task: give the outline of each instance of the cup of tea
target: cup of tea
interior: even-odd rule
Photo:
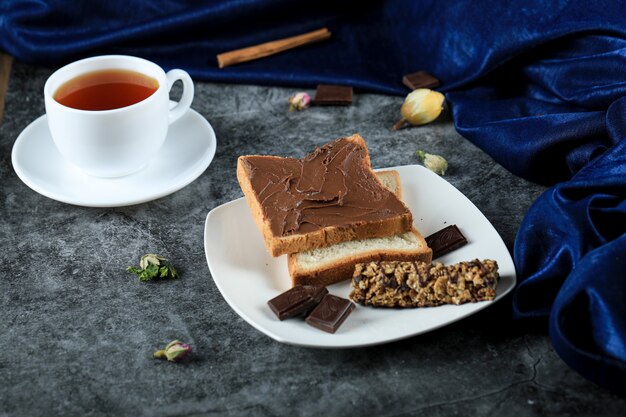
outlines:
[[[49,77],[44,87],[44,95],[47,120],[52,138],[61,155],[72,164],[89,175],[108,178],[124,176],[140,170],[155,156],[166,139],[168,126],[189,110],[194,94],[194,86],[190,77],[184,70],[174,69],[165,73],[161,67],[150,61],[137,57],[118,55],[89,57],[72,63],[59,69]],[[170,108],[169,91],[176,80],[182,80],[183,93],[178,103]]]

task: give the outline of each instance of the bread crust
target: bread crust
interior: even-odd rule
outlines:
[[[374,261],[403,261],[424,262],[428,263],[432,262],[432,250],[428,247],[424,238],[416,229],[410,230],[417,238],[420,242],[421,249],[419,251],[409,250],[383,251],[383,252],[374,250],[365,252],[361,252],[352,256],[344,258],[339,261],[328,263],[318,268],[306,270],[303,268],[298,268],[297,259],[297,254],[290,254],[288,257],[288,268],[292,283],[292,286],[301,285],[318,285],[327,286],[345,280],[351,279],[356,263],[366,263]]]
[[[264,217],[262,207],[252,187],[249,174],[247,170],[245,160],[250,156],[239,156],[237,166],[237,178],[244,194],[254,220],[262,234],[266,247],[271,256],[275,257],[285,254],[294,253],[327,246],[345,241],[388,236],[409,231],[412,227],[412,216],[410,210],[403,204],[407,211],[394,217],[376,221],[362,222],[355,222],[347,226],[330,226],[311,232],[286,236],[277,236],[272,233],[269,220]],[[371,164],[368,150],[364,140],[360,135],[356,134],[346,138],[364,148],[367,155],[365,159],[367,165],[371,170]],[[276,156],[266,156],[270,158],[283,159]],[[382,188],[382,183],[374,176]]]

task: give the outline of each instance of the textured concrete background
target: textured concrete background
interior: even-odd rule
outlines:
[[[264,153],[298,157],[333,138],[358,132],[367,139],[374,167],[418,163],[413,153],[417,148],[446,156],[451,166],[446,179],[470,198],[494,225],[510,249],[522,216],[543,188],[513,176],[456,133],[448,117],[426,127],[390,132],[403,99],[399,97],[357,94],[351,107],[311,108],[304,112],[287,112],[286,101],[293,89],[196,83],[195,109],[212,123],[218,139],[217,155],[207,171],[189,186],[169,196],[145,204],[115,209],[84,208],[60,203],[37,194],[22,183],[11,168],[10,153],[17,135],[33,120],[44,112],[42,86],[52,70],[15,63],[9,84],[4,121],[0,129],[0,246],[0,416],[39,415],[247,415],[276,416],[415,415],[540,416],[623,415],[626,401],[589,382],[567,367],[552,350],[544,329],[510,321],[510,298],[453,325],[407,340],[369,348],[345,350],[316,350],[283,345],[265,336],[240,319],[223,300],[211,278],[204,255],[203,228],[206,215],[213,207],[242,196],[235,177],[236,157],[241,154]],[[161,253],[179,267],[183,277],[176,282],[142,283],[124,270],[146,252]],[[172,364],[151,358],[152,350],[176,338],[189,342],[196,352],[184,363]]]

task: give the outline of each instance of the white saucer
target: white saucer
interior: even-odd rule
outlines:
[[[144,168],[137,172],[120,178],[106,179],[89,176],[64,160],[58,151],[49,132],[46,116],[41,116],[24,129],[15,142],[12,152],[12,164],[17,175],[28,187],[41,194],[52,199],[71,204],[92,207],[116,207],[137,204],[149,201],[165,196],[181,189],[199,177],[208,167],[216,152],[216,136],[211,126],[206,119],[195,111],[191,110],[170,126],[166,140],[156,157]]]

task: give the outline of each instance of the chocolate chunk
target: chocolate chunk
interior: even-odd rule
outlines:
[[[432,75],[424,71],[420,71],[405,75],[402,80],[403,84],[412,90],[420,88],[432,88],[436,87],[440,85],[440,81]]]
[[[425,238],[426,242],[433,252],[433,259],[437,258],[463,246],[468,243],[467,240],[456,225],[452,225],[440,230]]]
[[[314,101],[316,105],[349,105],[352,103],[353,93],[353,88],[351,87],[335,85],[327,85],[321,84],[317,86],[316,94]]]
[[[322,300],[304,320],[310,325],[321,330],[331,333],[335,333],[336,331],[345,320],[355,307],[355,305],[350,301],[346,299],[329,294],[326,294]]]
[[[298,315],[305,314],[319,304],[323,297],[328,291],[325,287],[319,286],[296,286],[272,299],[268,301],[268,305],[281,321]]]

